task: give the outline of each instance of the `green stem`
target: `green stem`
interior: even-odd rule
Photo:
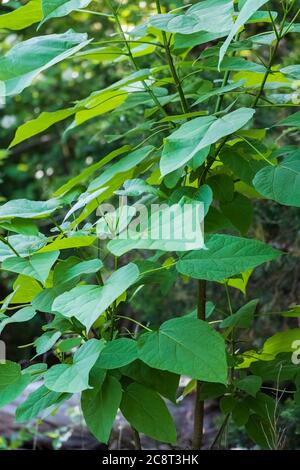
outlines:
[[[180,98],[182,109],[184,113],[188,113],[189,111],[187,102],[177,73],[176,68],[174,64],[172,55],[171,53],[169,44],[166,33],[162,30],[162,35],[167,59],[170,71],[172,76],[178,93]],[[160,0],[156,0],[156,6],[158,14],[161,14],[161,9]]]
[[[106,0],[106,2],[108,6],[111,11],[114,18],[116,22],[119,33],[123,39],[124,42],[127,49],[129,58],[132,64],[136,71],[139,71],[139,68],[132,53],[131,49],[124,32],[117,13],[114,8],[112,4],[111,0]],[[166,117],[167,113],[152,90],[144,80],[142,80],[142,83],[145,89],[149,94],[156,105]]]

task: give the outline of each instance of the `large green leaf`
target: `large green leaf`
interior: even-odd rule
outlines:
[[[180,375],[176,374],[170,372],[152,368],[148,366],[140,360],[137,360],[126,366],[121,369],[122,374],[143,385],[147,386],[147,387],[157,391],[159,394],[165,397],[174,402],[176,402],[176,394],[179,384]]]
[[[122,388],[117,379],[112,376],[107,375],[103,383],[99,380],[91,379],[91,383],[94,389],[83,391],[81,399],[81,405],[84,418],[88,427],[93,434],[100,442],[104,443],[108,442],[114,420],[121,402],[122,394]]]
[[[219,65],[221,64],[231,42],[240,29],[254,14],[259,8],[265,4],[269,0],[246,0],[226,40],[222,46],[220,50],[219,61]]]
[[[89,43],[86,34],[78,34],[70,30],[62,34],[54,34],[31,38],[14,46],[4,57],[0,58],[0,79],[4,84],[4,92],[6,96],[20,94],[25,88],[29,86],[35,77],[50,67],[60,62],[75,53]]]
[[[53,310],[58,312],[67,317],[75,317],[89,330],[98,317],[123,293],[138,279],[139,271],[135,264],[129,262],[129,264],[115,271],[105,283],[104,286],[99,287],[94,285],[80,285],[56,298],[52,306]]]
[[[239,274],[256,267],[281,255],[281,252],[262,242],[255,240],[220,234],[210,236],[206,244],[206,249],[191,252],[183,256],[177,263],[177,268],[179,272],[197,279],[205,279],[211,281],[221,281],[232,276]]]
[[[13,140],[10,144],[9,149],[24,141],[42,132],[47,129],[54,124],[63,120],[74,114],[75,110],[74,108],[68,108],[52,112],[42,112],[37,118],[28,121],[23,124],[18,128],[16,132]]]
[[[28,321],[32,319],[36,314],[37,313],[35,309],[30,306],[27,306],[17,311],[16,313],[9,317],[5,317],[0,323],[0,334],[1,334],[6,325],[13,323],[27,322]]]
[[[203,137],[211,124],[217,119],[213,116],[202,117],[196,118],[184,124],[177,130],[166,138],[160,163],[160,167],[162,175],[166,175],[183,166],[190,160],[195,148]],[[206,149],[202,149],[200,157],[200,165],[204,161],[207,155]]]
[[[16,421],[19,423],[23,423],[31,420],[38,417],[42,411],[45,411],[51,407],[60,403],[70,395],[66,394],[62,394],[58,392],[51,391],[43,385],[31,393],[24,402],[19,405],[16,410]]]
[[[201,31],[216,33],[230,30],[233,24],[232,17],[234,11],[232,0],[206,0],[197,3],[188,9],[185,14],[175,15],[171,14],[157,15],[150,18],[150,25],[158,29],[172,33],[190,34]]]
[[[37,353],[35,357],[36,357],[47,352],[51,349],[53,348],[57,341],[61,336],[61,332],[59,331],[51,331],[43,334],[38,338],[34,341],[34,346],[36,347],[36,351]]]
[[[35,296],[43,290],[42,286],[35,280],[27,276],[19,275],[13,284],[14,294],[10,301],[11,304],[22,304],[31,302]]]
[[[116,175],[121,173],[125,173],[136,166],[149,156],[154,149],[154,146],[146,146],[135,151],[130,153],[124,157],[123,157],[117,162],[108,167],[106,170],[104,170],[100,176],[91,182],[88,188],[88,191],[93,191],[103,186],[107,183]]]
[[[42,218],[46,217],[56,210],[61,205],[61,201],[58,199],[51,199],[47,201],[33,201],[25,199],[16,199],[8,202],[0,206],[0,219],[9,219],[17,217],[23,219]]]
[[[30,0],[24,5],[19,7],[8,13],[2,14],[0,17],[0,28],[3,29],[16,30],[20,30],[30,26],[35,23],[39,22],[42,17],[41,0]]]
[[[46,244],[47,240],[44,236],[40,234],[39,236],[35,236],[15,235],[8,237],[8,240],[11,246],[13,246],[20,256],[24,257],[32,255]],[[0,240],[0,260],[1,262],[10,257],[15,257],[16,253],[6,244]]]
[[[2,264],[2,269],[31,277],[45,284],[51,268],[57,259],[59,255],[59,251],[54,251],[50,253],[46,253],[36,254],[28,258],[15,257],[11,257],[5,260]]]
[[[215,331],[205,322],[191,316],[186,316],[169,320],[161,325],[158,331],[142,334],[138,341],[138,348],[139,358],[151,367],[189,376],[196,379],[208,382],[216,382],[225,383],[227,378],[227,369],[225,349],[225,344],[221,335]]]
[[[90,4],[92,0],[41,0],[42,4],[42,9],[43,19],[41,25],[51,18],[62,17],[66,16],[74,10],[84,8]]]
[[[256,175],[253,181],[254,186],[257,191],[265,197],[272,199],[279,203],[284,205],[300,207],[300,160],[295,160],[286,158],[283,162],[276,166],[268,166],[260,170]]]
[[[57,392],[76,393],[84,390],[90,388],[89,383],[89,373],[98,358],[100,353],[104,346],[104,342],[94,339],[90,339],[74,353],[73,364],[61,364],[53,366],[45,373],[45,386],[49,389]]]
[[[160,396],[154,391],[138,383],[132,383],[127,388],[124,393],[121,404],[121,411],[130,424],[139,432],[143,433],[156,440],[174,444],[176,441],[176,430],[175,425],[166,405]]]
[[[120,256],[129,251],[135,249],[157,250],[170,251],[187,251],[202,248],[204,243],[201,225],[203,221],[205,210],[205,206],[211,199],[211,190],[206,185],[204,191],[199,191],[198,198],[190,199],[187,197],[183,197],[178,204],[166,205],[151,213],[149,219],[143,220],[141,216],[140,226],[129,227],[125,237],[121,232],[120,237],[116,237],[108,243],[107,247],[115,256]]]
[[[179,130],[179,139],[175,138],[178,134],[174,133],[175,136],[174,142],[168,143],[168,141],[161,160],[161,171],[163,175],[167,174],[180,166],[179,162],[182,159],[183,164],[198,154],[206,148],[215,143],[223,137],[230,135],[245,126],[253,116],[255,111],[249,108],[241,108],[217,119],[210,117],[198,118],[186,124]],[[187,139],[182,139],[187,129],[190,134]],[[199,133],[199,122],[203,123],[203,128],[200,128],[200,136]],[[173,159],[172,155],[174,155],[175,163],[173,166]],[[196,127],[192,124],[195,120]],[[208,124],[211,118],[211,125]],[[203,157],[206,158],[207,154]]]
[[[19,396],[24,390],[30,382],[30,374],[22,374],[20,365],[16,363],[9,361],[4,362],[6,363],[0,363],[0,408],[11,402]]]
[[[136,360],[138,356],[137,350],[136,341],[128,338],[120,338],[111,341],[106,344],[105,348],[101,351],[98,362],[99,366],[104,369],[113,369],[122,367],[127,365]]]
[[[102,261],[98,259],[94,259],[83,261],[76,257],[71,257],[66,260],[61,261],[56,267],[54,271],[54,275],[53,280],[54,284],[59,284],[68,282],[79,277],[84,274],[93,274],[99,271],[103,266]]]

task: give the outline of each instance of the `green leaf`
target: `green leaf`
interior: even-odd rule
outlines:
[[[280,164],[276,166],[268,166],[259,171],[254,178],[253,183],[256,190],[266,198],[272,199],[281,204],[291,206],[300,207],[300,160],[292,160],[287,158]]]
[[[20,256],[25,257],[32,255],[46,244],[47,238],[40,234],[39,236],[35,236],[15,235],[8,237],[9,242],[14,248]],[[16,254],[8,245],[1,241],[0,242],[0,260],[1,262],[10,257],[16,256]]]
[[[138,356],[137,350],[136,341],[128,338],[120,338],[108,342],[100,354],[98,363],[100,368],[107,369],[113,369],[122,367],[127,365],[136,360]]]
[[[152,211],[148,220],[144,221],[142,220],[138,231],[137,226],[129,227],[125,238],[123,234],[117,236],[107,244],[108,250],[116,256],[120,256],[133,249],[175,251],[186,251],[203,248],[203,234],[200,227],[204,217],[204,210],[212,196],[211,189],[205,185],[198,194],[198,198],[191,199],[184,197],[176,204],[168,205],[160,207],[157,211]],[[190,220],[190,224],[186,223]]]
[[[130,424],[139,432],[143,433],[152,438],[160,441],[174,444],[176,441],[176,429],[172,418],[165,403],[157,393],[150,389],[138,383],[132,383],[127,388],[124,393],[121,404],[121,411]]]
[[[226,362],[224,341],[221,335],[215,331],[205,322],[189,316],[172,319],[162,324],[158,331],[142,334],[138,341],[138,350],[139,358],[151,367],[189,376],[196,379],[211,382],[216,382],[225,383],[227,376],[227,366]]]
[[[103,186],[107,183],[116,175],[121,173],[125,173],[136,166],[140,163],[150,155],[155,148],[152,146],[146,146],[135,151],[130,153],[124,157],[121,158],[118,162],[113,164],[105,170],[104,170],[100,176],[91,182],[88,188],[88,191],[93,191]]]
[[[113,159],[118,156],[130,150],[130,146],[126,145],[118,149],[111,152],[99,161],[92,165],[86,168],[81,172],[62,186],[55,191],[54,197],[58,197],[66,193],[76,186],[90,177],[94,173]]]
[[[15,281],[13,285],[14,293],[13,297],[10,300],[10,304],[20,304],[27,303],[31,302],[36,295],[42,291],[42,286],[35,280],[26,276],[19,275]]]
[[[167,371],[162,371],[158,369],[151,368],[141,361],[137,360],[126,366],[121,369],[122,374],[147,387],[155,390],[161,395],[176,403],[176,394],[179,384],[180,376]]]
[[[37,253],[44,253],[53,252],[53,251],[66,249],[84,247],[89,246],[97,240],[95,236],[84,235],[80,236],[75,235],[67,238],[57,238],[52,242],[40,249]]]
[[[2,269],[24,275],[35,279],[45,284],[52,266],[56,261],[59,255],[59,251],[53,251],[55,252],[47,253],[35,254],[27,259],[28,258],[15,257],[11,257],[5,260],[2,264]]]
[[[129,264],[115,271],[103,286],[85,285],[78,286],[71,290],[57,297],[52,306],[53,310],[58,312],[67,317],[75,317],[89,330],[98,317],[121,295],[138,279],[139,271],[135,264],[129,262]]]
[[[98,259],[94,259],[83,261],[76,257],[70,257],[66,260],[61,261],[55,268],[53,280],[54,284],[66,283],[75,279],[79,277],[84,274],[93,274],[99,271],[103,266],[102,261]]]
[[[6,363],[0,363],[0,408],[8,404],[17,398],[24,390],[30,382],[30,375],[26,374],[22,375],[20,365],[16,363],[9,361],[4,362]]]
[[[164,149],[161,161],[161,174],[165,175],[172,171],[193,158],[206,148],[215,143],[223,137],[230,135],[245,126],[253,116],[255,111],[249,108],[243,108],[243,107],[220,118],[216,119],[210,116],[201,118],[197,118],[182,126],[179,130],[179,140],[177,134],[172,134],[171,137],[175,135],[175,146],[171,140],[171,144],[167,143],[166,150]],[[203,123],[203,127],[200,127],[200,137],[199,134],[199,120]],[[173,165],[173,159],[175,159],[175,165]],[[186,129],[188,132],[186,139]],[[180,161],[182,161],[180,166]]]
[[[232,28],[231,29],[229,34],[226,40],[220,49],[219,62],[219,66],[220,66],[226,53],[231,42],[240,29],[254,14],[259,8],[265,4],[269,0],[246,0]]]
[[[10,12],[0,15],[0,29],[16,30],[20,30],[28,27],[35,23],[39,22],[42,17],[41,4],[41,0],[31,0],[24,5],[17,8]]]
[[[245,429],[250,439],[254,441],[257,444],[263,449],[270,450],[275,450],[274,444],[274,440],[276,437],[272,428],[273,423],[269,421],[271,420],[261,418],[261,417],[255,414],[252,414],[249,419],[245,427]]]
[[[69,395],[51,391],[43,385],[31,393],[24,402],[19,405],[16,410],[16,421],[19,423],[24,423],[38,417],[42,411],[46,411],[50,407],[51,407],[60,403],[64,400],[69,397]]]
[[[182,274],[198,279],[205,279],[211,281],[221,281],[232,276],[239,274],[266,262],[275,259],[282,254],[281,252],[262,242],[255,240],[220,234],[210,236],[206,244],[206,248],[198,251],[194,251],[184,255],[177,263],[177,270]]]
[[[282,126],[295,127],[299,128],[300,126],[300,111],[297,112],[280,121],[277,125],[278,126]]]
[[[59,342],[56,349],[60,351],[58,352],[68,352],[72,350],[73,348],[77,347],[81,344],[82,340],[82,338],[80,337],[71,337],[73,338],[68,338],[63,340]]]
[[[165,142],[160,163],[160,167],[162,175],[166,175],[183,166],[190,161],[193,156],[199,157],[198,164],[202,164],[207,155],[206,150],[202,150],[200,155],[199,154],[194,155],[194,150],[204,136],[210,125],[217,119],[213,116],[207,116],[205,117],[199,117],[185,123],[177,130],[165,139]]]
[[[61,201],[57,199],[51,199],[47,201],[33,201],[25,199],[16,199],[8,202],[0,206],[0,219],[11,219],[17,217],[23,219],[30,219],[43,218],[48,216],[61,206]]]
[[[235,385],[241,390],[254,397],[256,397],[257,394],[260,389],[262,384],[262,380],[260,376],[250,375],[242,379],[236,380]]]
[[[53,366],[45,373],[45,386],[49,389],[57,392],[76,393],[92,387],[89,386],[89,373],[98,358],[100,353],[104,346],[103,342],[95,339],[90,339],[74,353],[73,364],[61,364]]]
[[[220,323],[220,328],[249,328],[252,324],[254,318],[254,314],[258,304],[259,300],[260,299],[256,299],[249,302],[243,306],[235,313],[229,316]]]
[[[233,11],[234,13],[232,0],[207,0],[197,3],[188,9],[185,14],[178,15],[168,14],[151,16],[149,22],[154,28],[172,33],[179,33],[189,35],[201,31],[216,33],[230,30],[233,24],[232,19]]]
[[[47,332],[45,333],[34,341],[34,344],[36,348],[37,353],[35,357],[36,357],[49,351],[54,346],[57,341],[61,336],[61,332],[59,331],[50,331],[52,332]]]
[[[232,411],[232,418],[235,424],[239,427],[244,427],[246,423],[247,423],[249,419],[250,411],[247,405],[244,401],[240,400],[238,400],[235,406]]]
[[[220,207],[222,212],[239,231],[242,235],[246,235],[250,228],[252,222],[253,216],[253,208],[251,203],[249,199],[245,196],[239,193],[235,193],[232,201],[221,202]],[[241,213],[243,215],[241,218]]]
[[[26,322],[30,320],[35,316],[37,312],[30,306],[21,309],[16,312],[16,313],[9,317],[4,318],[0,323],[0,335],[5,327],[9,324],[16,323]]]
[[[40,26],[50,19],[53,18],[66,16],[74,10],[84,8],[90,4],[92,0],[41,0],[42,6],[43,19],[40,24]]]
[[[11,148],[28,139],[42,132],[47,129],[54,124],[63,120],[74,114],[75,110],[74,108],[69,108],[51,112],[42,112],[36,119],[30,120],[19,126],[15,134],[13,141],[10,143],[9,148]]]
[[[38,236],[39,232],[37,227],[34,221],[29,219],[14,218],[8,221],[3,221],[0,225],[3,228],[8,231],[18,233],[24,235],[29,235]]]
[[[120,384],[117,379],[112,376],[107,375],[107,376],[103,383],[92,382],[93,389],[82,392],[81,405],[84,418],[89,429],[98,440],[103,443],[107,443],[111,432],[112,426],[122,399],[122,389]]]
[[[86,34],[78,34],[70,30],[62,34],[54,34],[31,38],[14,46],[4,57],[0,58],[0,79],[4,84],[4,91],[7,96],[19,94],[32,83],[33,79],[37,77],[42,72],[72,55],[89,43]]]
[[[74,287],[76,279],[66,283],[58,284],[53,287],[44,289],[35,296],[32,300],[32,306],[37,310],[47,313],[58,313],[52,310],[52,305],[55,299],[64,292]]]

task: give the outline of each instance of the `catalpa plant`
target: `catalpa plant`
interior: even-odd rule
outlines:
[[[259,313],[257,299],[248,299],[235,310],[230,300],[231,292],[238,289],[246,295],[248,280],[256,267],[287,255],[269,244],[252,238],[253,201],[273,200],[282,205],[300,207],[300,153],[296,146],[279,146],[282,140],[273,138],[300,127],[300,112],[293,113],[299,104],[297,93],[300,65],[284,67],[280,63],[280,44],[289,35],[300,34],[299,2],[295,0],[277,2],[278,11],[272,11],[272,3],[265,0],[203,0],[172,10],[168,1],[155,0],[156,9],[133,28],[125,29],[121,5],[112,0],[93,2],[89,0],[29,0],[26,4],[0,16],[0,27],[8,33],[36,25],[36,35],[13,46],[0,59],[1,97],[6,104],[47,76],[48,69],[66,61],[88,67],[91,62],[99,64],[108,76],[122,63],[126,64],[124,76],[103,89],[98,89],[81,98],[55,111],[44,111],[18,128],[8,150],[58,124],[64,131],[64,139],[91,120],[99,120],[130,113],[135,115],[133,127],[114,139],[110,153],[95,156],[95,162],[57,188],[51,199],[40,201],[21,199],[7,201],[0,206],[0,269],[15,276],[12,291],[1,303],[0,332],[13,323],[30,322],[38,316],[43,323],[42,335],[32,339],[32,364],[24,368],[7,358],[0,364],[0,405],[5,406],[21,395],[29,384],[36,381],[40,384],[17,408],[16,419],[20,424],[45,418],[73,394],[80,394],[83,417],[91,433],[102,443],[108,443],[116,415],[119,409],[136,434],[143,433],[158,441],[176,445],[176,426],[167,405],[195,391],[194,434],[191,438],[192,448],[199,449],[203,446],[204,401],[218,398],[223,421],[211,447],[219,446],[227,425],[234,421],[260,448],[273,449],[280,447],[276,396],[263,389],[267,382],[285,388],[285,382],[293,384],[294,398],[299,404],[300,390],[300,368],[292,354],[300,337],[300,328],[286,329],[267,339],[258,351],[253,345],[241,341]],[[170,295],[177,278],[198,280],[198,296],[194,299],[195,310],[161,323],[146,324],[125,314],[135,293],[151,283],[164,289],[164,295]],[[196,221],[197,240],[190,244],[187,237],[170,239],[158,229],[155,237],[148,228],[128,229],[141,205],[147,208],[154,204],[170,207],[169,218],[156,217],[154,226],[172,223],[178,228],[183,226],[181,208],[201,207],[202,215]],[[80,23],[81,11],[100,22],[108,19],[115,33],[101,42],[94,40],[93,30],[79,33],[73,30],[47,35],[47,25],[56,21],[62,27],[68,14]],[[221,313],[207,296],[207,283],[218,283],[228,300],[228,310]],[[118,196],[127,200],[110,211],[103,210],[103,203],[113,203]],[[268,128],[258,127],[262,110],[269,115]],[[286,317],[299,317],[299,306],[281,314]],[[191,379],[183,392],[179,387],[181,375]],[[49,351],[53,352],[55,363],[48,367],[46,358]],[[252,25],[258,23],[262,32],[251,36]],[[285,108],[292,111],[283,119],[280,113]]]

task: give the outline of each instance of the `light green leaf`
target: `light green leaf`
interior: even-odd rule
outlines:
[[[56,210],[57,208],[61,206],[61,201],[57,199],[51,199],[47,201],[35,201],[24,199],[16,199],[8,202],[0,206],[0,219],[9,219],[17,217],[23,219],[29,219],[42,218],[46,217]]]
[[[159,330],[141,335],[138,341],[138,350],[139,358],[151,367],[189,376],[196,379],[208,382],[216,382],[225,383],[227,376],[227,369],[224,340],[220,334],[215,331],[205,322],[189,316],[176,318],[163,323]]]
[[[103,266],[102,260],[96,259],[82,261],[78,258],[74,257],[71,257],[66,260],[60,262],[56,267],[54,271],[54,276],[53,280],[54,284],[59,284],[68,282],[79,277],[83,274],[93,274],[99,271]]]
[[[97,190],[91,193],[87,192],[81,194],[79,198],[72,208],[68,211],[64,218],[64,223],[73,213],[82,208],[92,201],[98,198],[98,196],[108,189],[109,188],[105,187]]]
[[[78,286],[56,298],[52,306],[53,310],[58,312],[67,317],[75,317],[89,330],[93,324],[101,314],[138,279],[139,271],[135,264],[129,262],[129,264],[115,271],[105,283],[104,286],[84,285]]]
[[[41,0],[29,0],[26,4],[15,9],[8,13],[2,14],[0,17],[0,29],[16,30],[20,30],[28,27],[35,23],[39,22],[42,17]]]
[[[111,152],[99,161],[92,165],[86,168],[76,176],[70,180],[62,186],[55,191],[54,197],[58,197],[66,193],[76,186],[90,177],[94,173],[113,159],[118,156],[130,150],[130,146],[126,145],[118,149]]]
[[[51,391],[43,385],[31,393],[24,402],[19,405],[16,410],[16,421],[19,423],[23,423],[31,420],[38,417],[42,411],[46,411],[50,407],[51,407],[60,403],[65,399],[69,397],[69,395]]]
[[[191,252],[183,256],[177,263],[177,268],[180,273],[198,279],[205,279],[211,281],[221,281],[229,277],[239,274],[266,262],[275,259],[282,254],[281,252],[260,241],[221,234],[211,235],[206,244],[207,249]]]
[[[81,405],[84,418],[89,429],[98,440],[103,443],[107,443],[109,439],[113,423],[116,417],[117,412],[121,402],[122,394],[122,388],[117,379],[112,376],[107,375],[107,376],[103,384],[91,381],[94,388],[90,390],[85,390],[82,394],[81,401]]]
[[[54,34],[31,38],[14,46],[4,57],[0,58],[0,79],[4,84],[4,92],[7,96],[19,94],[32,83],[33,79],[37,77],[42,72],[65,59],[87,45],[89,42],[86,34],[78,34],[70,30],[62,34]]]
[[[59,255],[59,251],[54,251],[50,253],[35,254],[27,259],[27,258],[16,257],[11,257],[5,260],[2,264],[2,269],[24,275],[35,279],[45,284],[52,266],[56,261]]]
[[[244,4],[226,40],[222,46],[220,50],[219,61],[219,66],[220,66],[226,53],[231,42],[241,27],[243,27],[246,22],[254,15],[259,8],[265,4],[269,0],[247,0]]]
[[[93,236],[85,235],[81,235],[83,236],[77,235],[79,236],[74,236],[66,238],[57,238],[52,242],[40,249],[38,253],[46,253],[55,251],[59,250],[89,246],[94,243],[97,237]]]
[[[9,361],[4,362],[6,363],[0,363],[0,408],[8,404],[17,398],[24,390],[30,382],[30,375],[26,374],[22,375],[20,365],[16,363]]]
[[[207,191],[199,193],[199,199],[191,199],[184,197],[180,200],[178,204],[166,205],[150,215],[149,219],[145,221],[141,221],[141,226],[129,227],[126,237],[122,234],[109,242],[107,246],[108,250],[116,256],[120,256],[131,250],[138,249],[172,251],[187,251],[202,248],[204,243],[201,228],[201,223],[204,217],[204,201],[207,202]]]
[[[256,190],[266,198],[272,199],[281,204],[291,206],[300,207],[300,160],[289,160],[287,157],[283,162],[276,166],[268,166],[260,170],[256,175],[253,181],[253,184]]]
[[[98,363],[100,368],[107,369],[113,369],[122,367],[127,365],[136,360],[138,356],[137,350],[136,341],[128,338],[120,338],[108,342],[100,354]]]
[[[84,8],[90,4],[92,0],[41,0],[42,4],[42,9],[43,19],[40,26],[50,19],[53,18],[66,16],[74,10]]]
[[[13,297],[10,300],[10,304],[21,304],[31,302],[38,293],[42,291],[42,286],[35,280],[26,276],[19,275],[15,281],[13,285],[14,293]]]
[[[57,341],[61,336],[61,332],[59,331],[50,331],[52,332],[47,332],[45,333],[34,341],[34,344],[36,348],[37,353],[35,357],[36,357],[49,351],[54,346]]]
[[[49,389],[57,392],[76,393],[92,387],[89,386],[89,373],[98,358],[100,353],[104,346],[104,342],[94,339],[90,339],[74,353],[73,364],[61,364],[53,366],[45,373],[45,386]]]
[[[132,383],[126,389],[121,402],[121,411],[130,424],[139,432],[143,433],[152,438],[160,441],[174,444],[176,441],[176,430],[175,425],[166,405],[160,396],[152,390],[138,383]]]
[[[8,237],[9,242],[14,248],[20,256],[24,257],[32,255],[47,243],[47,238],[40,234],[39,236],[35,236],[15,235]],[[1,262],[10,257],[15,257],[16,253],[6,244],[0,240],[0,260]]]
[[[189,35],[201,31],[216,33],[227,31],[233,26],[232,16],[234,11],[232,0],[206,0],[197,3],[188,9],[185,14],[177,15],[170,14],[156,15],[150,18],[149,24],[157,29],[173,33],[179,33]]]
[[[139,164],[151,154],[154,149],[154,146],[146,146],[135,151],[130,153],[124,157],[121,158],[118,162],[113,164],[105,170],[104,170],[100,176],[91,182],[88,188],[88,191],[93,191],[103,186],[107,183],[116,175],[121,173],[125,173]]]
[[[30,320],[35,316],[37,312],[30,306],[21,309],[16,312],[16,313],[9,317],[7,317],[0,322],[0,334],[1,334],[4,328],[9,324],[15,323],[26,322]]]
[[[63,120],[74,114],[75,110],[74,108],[69,108],[51,112],[42,112],[36,119],[30,120],[19,126],[15,134],[13,141],[10,143],[9,148],[11,148],[28,139],[42,132],[47,129],[54,124]]]
[[[175,170],[184,166],[195,154],[194,150],[204,136],[210,125],[217,119],[213,116],[208,116],[204,117],[199,117],[185,123],[177,130],[164,140],[165,142],[160,163],[160,167],[162,175],[167,175]],[[206,148],[202,151],[198,162],[199,166],[204,161],[207,156]]]

